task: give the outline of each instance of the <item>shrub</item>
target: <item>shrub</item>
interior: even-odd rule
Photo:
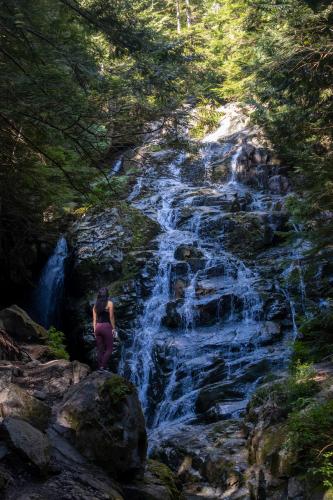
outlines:
[[[197,110],[195,118],[195,122],[193,126],[190,131],[190,135],[195,139],[201,140],[207,133],[211,132],[216,129],[219,125],[220,121],[223,115],[214,109],[209,104],[205,104],[197,108]]]
[[[300,327],[300,331],[303,337],[301,339],[297,340],[294,346],[293,361],[294,363],[298,361],[303,362],[317,362],[327,356],[333,354],[333,335],[332,331],[333,317],[333,310],[330,308],[311,318],[304,318]]]
[[[328,487],[329,488],[333,488],[333,452],[331,451],[322,454],[322,458],[320,462],[320,465],[316,468],[314,468],[310,471],[315,475],[319,475],[323,482],[324,486]]]
[[[65,335],[63,332],[59,331],[54,327],[50,327],[48,331],[48,338],[46,343],[50,351],[55,358],[65,359],[67,360],[69,359],[69,355],[66,349],[65,342]]]
[[[295,410],[289,415],[287,423],[288,435],[286,447],[297,453],[298,457],[295,467],[297,472],[303,472],[307,470],[313,475],[319,475],[321,480],[325,486],[329,487],[333,486],[333,400],[322,403],[316,402],[299,411]]]
[[[258,389],[254,395],[250,403],[250,408],[254,408],[264,404],[276,407],[283,411],[286,416],[294,409],[301,409],[311,402],[314,395],[318,390],[319,384],[313,379],[314,371],[311,365],[298,363],[294,368],[290,376],[286,379],[272,384],[268,384]]]

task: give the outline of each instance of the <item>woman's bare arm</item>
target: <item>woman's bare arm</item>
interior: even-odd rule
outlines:
[[[108,305],[109,315],[111,324],[114,330],[116,329],[115,320],[114,311],[114,307],[112,302],[110,301],[109,300]]]
[[[96,326],[96,314],[95,307],[93,307],[93,330],[95,334]]]

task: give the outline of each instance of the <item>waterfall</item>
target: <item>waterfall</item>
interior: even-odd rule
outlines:
[[[32,305],[31,309],[33,318],[39,323],[48,328],[53,325],[58,326],[60,322],[60,315],[64,290],[65,268],[66,260],[68,256],[68,248],[66,239],[62,236],[58,241],[54,250],[45,265],[42,271],[36,288],[33,295]]]
[[[248,121],[240,118],[232,109],[231,117],[227,113],[217,131],[207,136],[202,142],[199,165],[192,174],[184,153],[178,155],[167,166],[163,165],[163,175],[153,175],[140,178],[129,198],[135,207],[159,222],[162,230],[157,242],[158,248],[155,254],[158,265],[152,286],[152,293],[145,302],[133,334],[131,347],[123,352],[120,371],[131,379],[138,389],[152,442],[179,425],[188,425],[201,419],[237,418],[245,408],[249,398],[261,377],[271,369],[280,369],[286,362],[289,345],[286,336],[278,334],[279,328],[276,323],[269,321],[261,291],[263,281],[254,264],[250,266],[241,258],[227,249],[228,236],[224,231],[242,199],[246,207],[237,209],[243,215],[249,214],[258,219],[263,215],[270,214],[278,196],[273,195],[269,197],[242,183],[237,169],[241,166],[242,142]],[[220,161],[229,162],[229,175],[221,182],[212,182],[213,166]],[[204,400],[206,388],[219,391],[219,399],[210,405]],[[294,315],[291,316],[290,331],[294,329]],[[269,345],[274,334],[276,338],[274,348]]]
[[[124,156],[119,156],[121,157],[116,160],[115,160],[108,174],[108,177],[111,177],[118,174],[120,171],[122,167],[124,158],[122,157]]]
[[[236,151],[232,157],[231,162],[231,177],[229,183],[232,184],[236,184],[237,182],[237,171],[238,161],[243,148],[239,147]]]

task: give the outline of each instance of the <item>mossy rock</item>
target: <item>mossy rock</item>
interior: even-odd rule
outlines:
[[[170,469],[165,465],[159,462],[153,460],[149,460],[143,480],[137,480],[132,482],[128,482],[122,485],[126,500],[182,500],[183,497],[179,489],[177,488],[174,476]]]
[[[73,430],[75,445],[86,458],[102,467],[113,477],[128,480],[138,475],[143,475],[146,460],[147,440],[144,417],[134,386],[118,375],[95,372],[70,388],[57,408],[57,422]]]
[[[147,464],[147,468],[150,473],[158,479],[161,484],[165,487],[169,495],[170,500],[179,500],[182,498],[181,493],[178,488],[175,481],[175,477],[173,473],[169,467],[162,463],[155,460],[150,459]]]
[[[257,462],[269,466],[271,473],[275,475],[288,474],[290,471],[296,459],[295,454],[285,448],[288,433],[286,425],[277,425],[279,426],[270,427],[265,430],[259,442],[259,445],[257,453]]]
[[[154,221],[126,203],[121,203],[118,207],[124,228],[131,234],[129,243],[124,246],[124,257],[116,274],[116,279],[108,283],[105,279],[105,285],[109,288],[111,296],[116,296],[122,293],[122,289],[130,280],[135,279],[139,271],[139,267],[136,262],[135,253],[141,250],[145,250],[151,241],[157,236],[160,231],[160,226]],[[99,276],[102,274],[99,271]],[[115,273],[112,274],[114,278]]]

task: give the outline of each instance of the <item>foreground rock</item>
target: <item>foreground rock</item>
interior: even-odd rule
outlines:
[[[152,453],[154,457],[166,463],[177,476],[183,485],[183,494],[186,499],[217,498],[235,499],[240,498],[249,499],[249,491],[246,484],[245,473],[248,467],[248,456],[246,448],[246,435],[240,421],[230,420],[215,424],[200,426],[184,426],[177,430],[166,438],[162,436],[154,436],[156,443]]]
[[[47,427],[51,412],[51,410],[49,406],[31,395],[17,385],[12,383],[10,383],[4,387],[1,387],[0,393],[1,417],[20,417],[30,422],[38,428],[43,430]]]
[[[68,391],[63,400],[56,409],[58,424],[73,430],[75,445],[85,457],[95,462],[111,473],[121,477],[126,474],[126,478],[137,475],[142,476],[144,471],[147,446],[147,439],[144,419],[139,401],[134,387],[124,379],[116,375],[93,373]]]
[[[44,483],[38,485],[32,484],[27,487],[13,490],[13,493],[9,492],[5,500],[95,500],[124,500],[121,487],[106,475],[90,466],[85,467],[78,467],[74,470],[65,470],[50,479]]]
[[[8,447],[18,454],[24,460],[35,467],[42,473],[46,474],[50,459],[50,445],[47,436],[22,419],[17,418],[7,417],[3,422],[0,432]]]

